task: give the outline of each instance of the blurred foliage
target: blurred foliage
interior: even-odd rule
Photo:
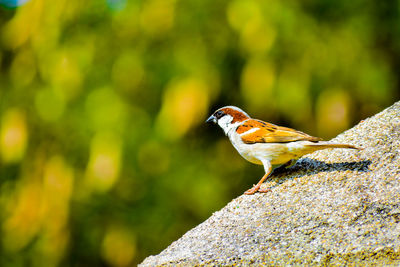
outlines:
[[[46,0],[16,1],[0,0],[0,262],[0,266],[124,266],[136,264],[150,254],[155,254],[245,190],[263,174],[263,169],[245,162],[234,150],[219,129],[202,124],[208,114],[222,105],[238,105],[255,117],[292,127],[328,139],[394,102],[399,97],[400,37],[400,1],[332,0],[277,1],[143,0],[52,1]]]

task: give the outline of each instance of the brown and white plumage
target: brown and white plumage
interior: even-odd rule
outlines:
[[[337,144],[324,141],[320,138],[311,136],[305,133],[290,128],[279,126],[259,120],[253,119],[241,109],[234,106],[226,106],[215,111],[207,120],[207,122],[213,122],[218,124],[229,138],[232,144],[242,157],[255,164],[263,165],[266,173],[260,181],[252,188],[246,191],[245,194],[253,194],[258,191],[262,192],[266,192],[260,189],[261,184],[271,172],[273,168],[283,165],[291,165],[300,157],[318,150],[329,148],[343,148],[358,149],[354,146],[346,144]]]
[[[310,141],[314,142],[322,140],[322,139],[305,134],[305,133],[288,128],[279,126],[269,123],[264,122],[259,120],[252,119],[243,122],[236,130],[237,133],[241,135],[242,141],[247,144],[262,143],[284,143],[296,141]]]

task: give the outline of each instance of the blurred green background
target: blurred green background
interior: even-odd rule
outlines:
[[[0,0],[0,266],[126,266],[138,264],[148,255],[157,253],[247,189],[263,175],[263,168],[246,162],[234,150],[219,128],[205,125],[204,121],[216,108],[226,105],[237,105],[254,117],[292,127],[327,140],[399,99],[400,35],[400,1],[332,0],[274,1],[243,0],[223,1],[199,0],[95,0],[36,0],[26,1]]]

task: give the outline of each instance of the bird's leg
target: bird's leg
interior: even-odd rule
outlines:
[[[272,170],[272,166],[269,161],[262,161],[264,166],[265,171],[265,175],[261,178],[259,182],[250,189],[244,192],[244,194],[249,195],[253,194],[257,192],[261,192],[264,193],[270,191],[270,189],[260,189],[261,185],[266,179],[268,177]]]
[[[265,180],[268,176],[269,174],[270,173],[266,174],[262,177],[260,181],[250,189],[244,192],[244,194],[249,195],[253,194],[259,191],[260,192],[265,192],[270,191],[270,189],[266,190],[264,190],[260,189],[261,185]]]

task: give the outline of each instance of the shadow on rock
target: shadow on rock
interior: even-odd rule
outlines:
[[[369,165],[371,164],[371,160],[367,160],[348,162],[328,163],[313,159],[305,158],[300,160],[293,166],[289,168],[280,167],[275,169],[272,175],[289,175],[297,172],[301,172],[301,175],[306,175],[315,174],[321,172],[343,171],[347,171],[370,172]]]

